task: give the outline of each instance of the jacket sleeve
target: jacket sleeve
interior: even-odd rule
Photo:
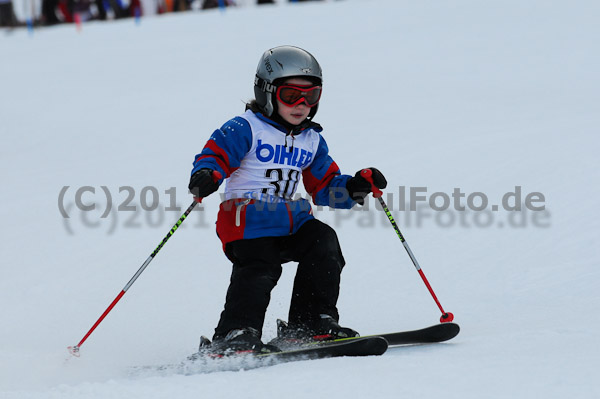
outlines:
[[[326,205],[335,208],[346,209],[350,209],[355,203],[349,196],[346,186],[347,181],[352,177],[348,175],[342,175],[338,166],[335,162],[329,155],[328,147],[324,139],[319,134],[319,145],[313,160],[309,167],[303,171],[303,179],[304,185],[307,191],[313,198],[313,202],[317,205]]]
[[[223,178],[218,182],[220,183],[240,167],[241,160],[250,150],[252,143],[252,132],[249,123],[243,118],[237,117],[228,121],[219,129],[215,130],[205,145],[201,153],[196,155],[191,173],[192,174],[203,168],[207,168],[221,172]]]

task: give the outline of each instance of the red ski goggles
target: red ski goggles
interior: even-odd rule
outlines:
[[[304,102],[305,102],[308,107],[313,107],[317,105],[321,97],[322,87],[310,85],[306,86],[302,85],[295,85],[285,84],[278,87],[276,93],[276,98],[286,106],[293,107]]]

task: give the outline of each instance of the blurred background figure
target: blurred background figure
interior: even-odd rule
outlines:
[[[120,0],[94,0],[97,10],[97,14],[96,18],[102,20],[111,19],[115,19],[124,18],[129,16],[128,7],[123,5],[123,2]]]
[[[227,6],[234,6],[235,2],[232,0],[203,0],[201,9],[207,9],[216,8],[222,5]]]
[[[62,22],[73,23],[74,21],[73,15],[74,5],[75,0],[59,0],[57,6],[59,11],[63,18]]]
[[[73,0],[70,5],[71,6],[69,11],[71,12],[74,20],[75,20],[75,15],[78,15],[80,21],[87,21],[92,19],[92,14],[90,8],[91,4],[91,0]]]
[[[257,0],[257,4],[273,4],[275,3],[274,0]]]
[[[174,12],[191,10],[192,7],[191,7],[193,0],[173,0],[172,11]]]
[[[138,17],[145,16],[150,16],[158,14],[160,9],[160,3],[156,0],[141,0],[136,4],[139,8],[137,12],[138,12]],[[136,12],[134,7],[132,16],[136,18]],[[130,4],[134,4],[133,0]]]
[[[16,17],[14,13],[13,7],[12,0],[0,0],[0,27],[8,27],[12,28],[16,26]]]
[[[41,11],[42,15],[42,21],[44,25],[52,25],[57,24],[61,22],[56,13],[56,10],[58,6],[59,0],[42,0],[42,7]]]

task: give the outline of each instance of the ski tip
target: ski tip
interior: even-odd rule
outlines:
[[[447,322],[449,323],[444,323],[440,325],[444,327],[444,334],[439,336],[438,338],[439,338],[438,342],[443,342],[451,339],[455,337],[459,334],[460,330],[460,326],[457,324],[453,322]]]

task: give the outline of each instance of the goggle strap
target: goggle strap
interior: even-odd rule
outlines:
[[[260,88],[262,92],[271,93],[275,93],[278,87],[274,85],[269,83],[265,80],[256,75],[254,84]]]

